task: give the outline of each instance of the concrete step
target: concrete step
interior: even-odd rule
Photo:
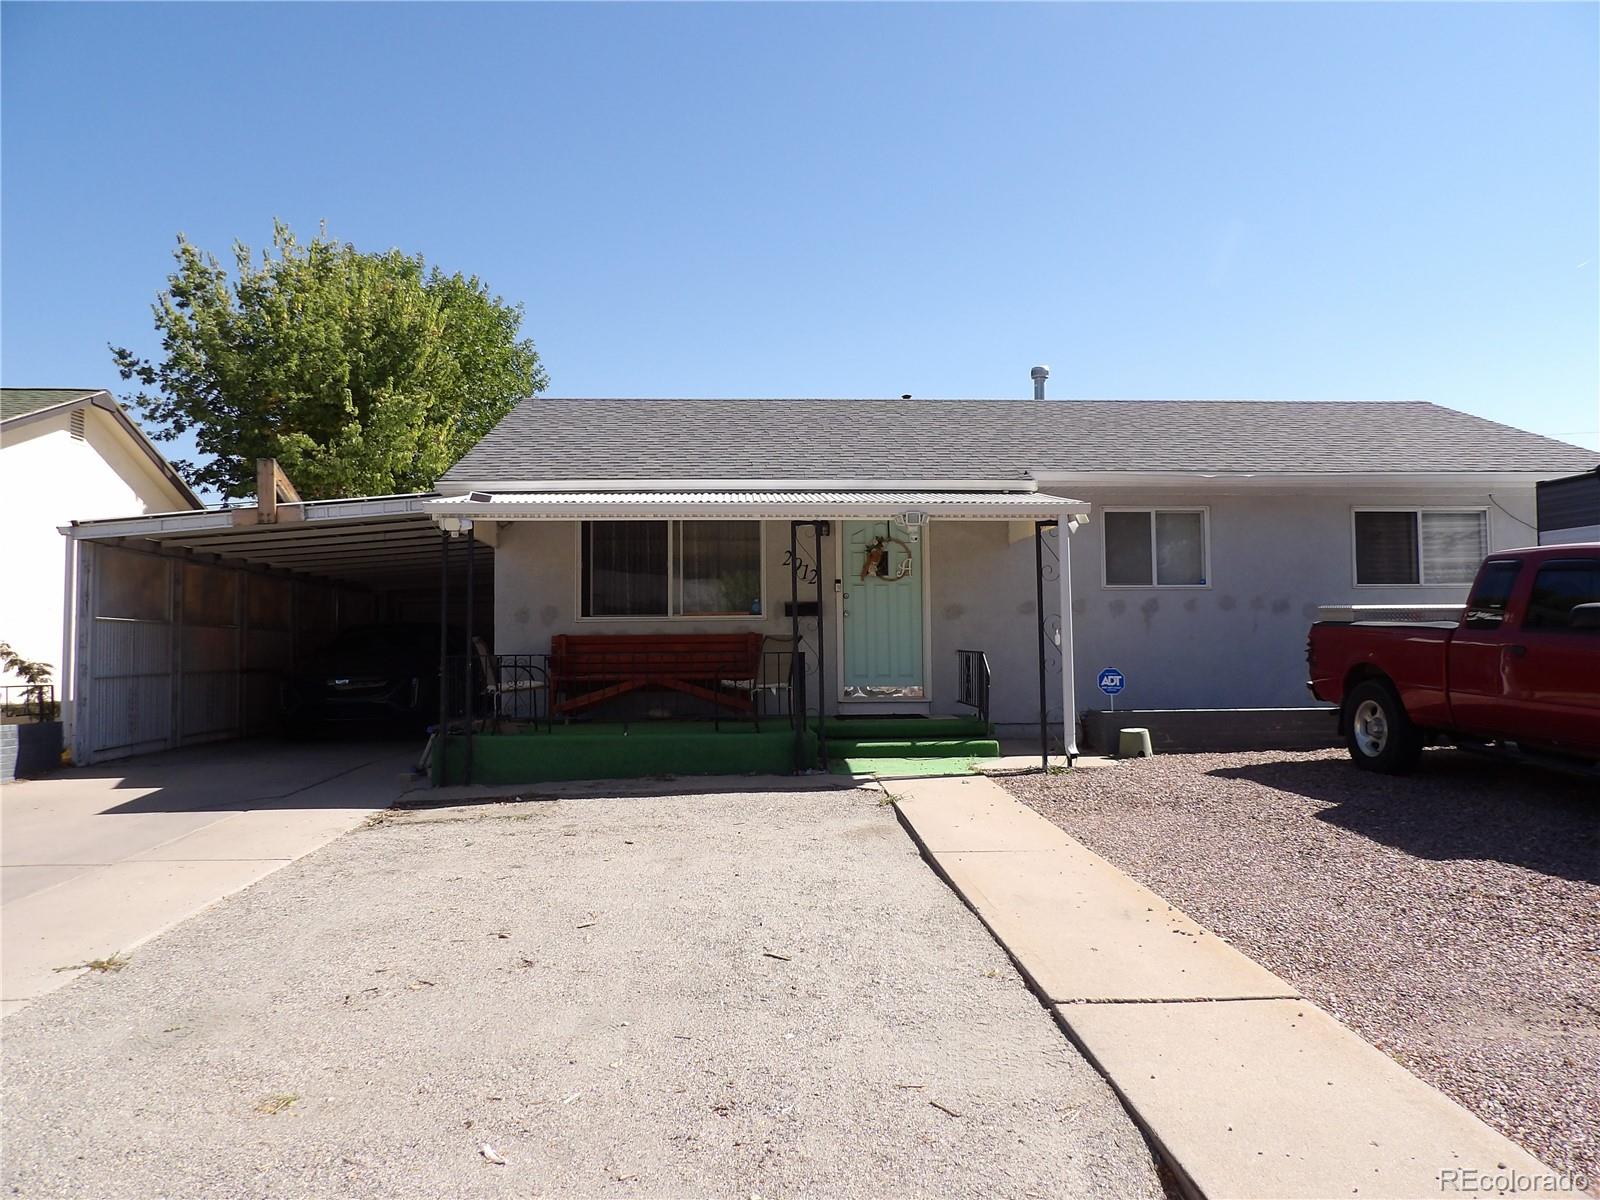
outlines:
[[[877,740],[851,740],[830,738],[828,744],[829,757],[870,758],[931,758],[944,757],[977,759],[999,756],[998,742],[992,739],[968,738]]]

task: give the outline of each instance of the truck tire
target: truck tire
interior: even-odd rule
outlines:
[[[1357,768],[1387,774],[1401,774],[1411,770],[1418,764],[1423,746],[1422,735],[1411,722],[1397,693],[1385,682],[1370,680],[1351,689],[1344,699],[1343,716],[1348,751]]]

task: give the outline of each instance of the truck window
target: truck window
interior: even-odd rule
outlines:
[[[1600,602],[1600,562],[1569,561],[1549,563],[1541,567],[1537,573],[1523,624],[1525,628],[1566,629],[1571,625],[1570,613],[1573,607],[1580,604]]]
[[[1521,565],[1515,560],[1488,561],[1481,570],[1477,584],[1468,600],[1465,613],[1465,623],[1468,628],[1479,629],[1495,628],[1502,624],[1511,592]]]

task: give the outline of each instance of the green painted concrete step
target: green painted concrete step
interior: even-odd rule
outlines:
[[[847,718],[831,717],[825,722],[829,739],[869,740],[874,739],[901,739],[984,738],[990,735],[990,728],[976,718],[953,717],[949,718],[892,717],[884,718]]]
[[[967,757],[938,757],[934,758],[862,758],[830,759],[830,773],[842,775],[872,775],[882,779],[933,777],[974,774],[975,760]]]
[[[829,756],[845,758],[898,758],[909,759],[932,758],[993,758],[999,756],[999,745],[994,739],[972,738],[870,740],[840,739],[830,736],[828,743]]]

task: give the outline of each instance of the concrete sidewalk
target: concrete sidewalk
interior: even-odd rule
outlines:
[[[225,743],[77,770],[6,786],[0,804],[5,836],[0,898],[0,1013],[9,1014],[83,973],[65,968],[122,954],[187,917],[346,832],[374,811],[388,807],[408,783],[412,749],[391,743],[345,744]]]
[[[1004,945],[1076,1044],[1100,1068],[1191,1192],[1215,1200],[1230,1197],[1282,1200],[1289,1197],[1562,1194],[1556,1173],[1308,1002],[1294,988],[1212,934],[984,777],[901,780],[887,786],[901,817],[931,862]]]

